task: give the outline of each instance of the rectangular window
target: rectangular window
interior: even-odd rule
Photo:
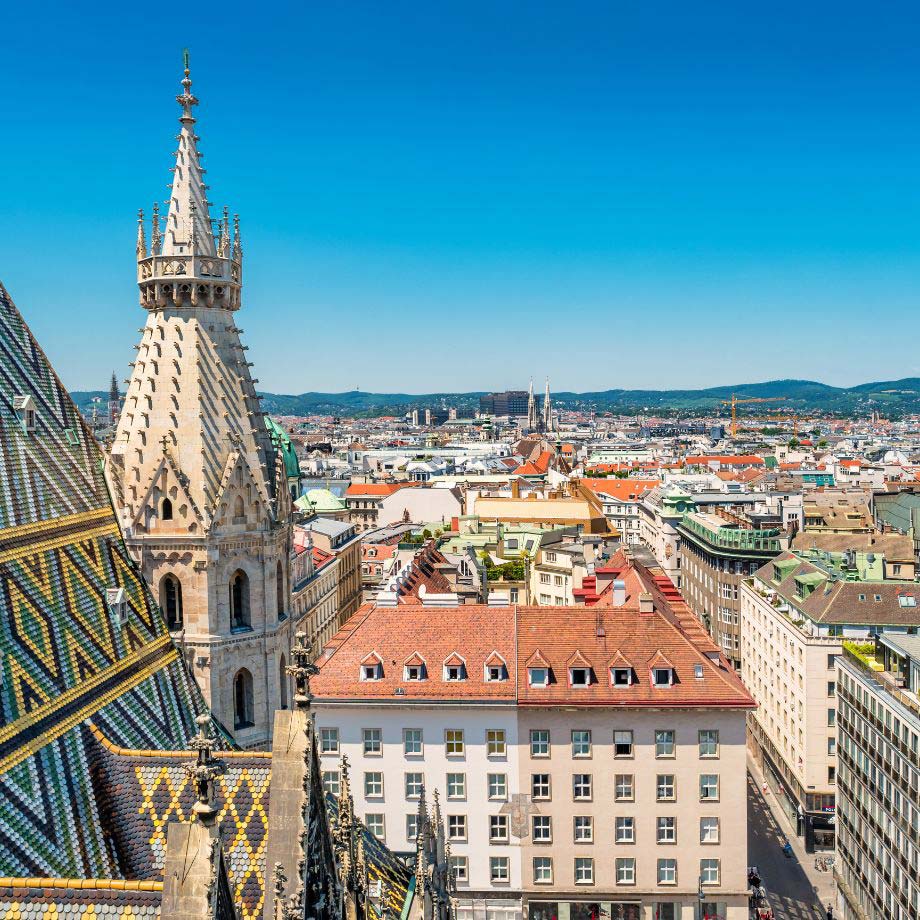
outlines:
[[[488,793],[489,800],[507,800],[507,775],[503,773],[489,773],[487,777]]]
[[[451,855],[449,863],[449,868],[457,882],[468,882],[468,858],[465,856],[457,856]]]
[[[836,722],[836,710],[832,708],[827,708],[827,726],[831,727],[835,726]]]
[[[656,789],[656,797],[657,801],[675,801],[675,779],[673,774],[660,774],[657,776]]]
[[[403,730],[403,734],[404,756],[417,756],[423,755],[423,736],[422,729],[409,728]]]
[[[618,730],[614,732],[614,756],[620,758],[627,758],[633,756],[633,732],[630,730]]]
[[[615,843],[635,843],[635,822],[633,817],[619,816],[615,818]]]
[[[489,815],[489,838],[491,843],[507,843],[509,838],[508,833],[508,815]]]
[[[704,844],[718,844],[720,841],[720,821],[718,817],[709,816],[700,818],[700,842]]]
[[[574,816],[574,841],[577,843],[592,843],[594,838],[593,831],[593,817],[589,816]]]
[[[534,843],[547,843],[552,841],[552,820],[550,816],[542,815],[532,816],[532,834]]]
[[[486,731],[487,756],[492,757],[506,757],[506,735],[505,730],[500,730],[492,729]]]
[[[663,817],[659,816],[657,819],[656,830],[656,842],[660,844],[669,844],[676,843],[676,818],[669,816]]]
[[[632,681],[632,672],[630,668],[619,667],[611,668],[612,680],[613,686],[620,687],[627,687],[631,685]]]
[[[339,754],[339,732],[337,728],[321,728],[320,733],[321,749],[321,754]]]
[[[656,758],[671,758],[675,756],[675,732],[672,730],[656,730],[655,735],[655,754]]]
[[[532,784],[531,782],[532,791],[531,795],[534,800],[549,800],[551,796],[550,774],[540,773],[542,774],[532,774]]]
[[[631,774],[617,774],[615,777],[615,800],[618,802],[632,801],[634,798],[634,776]]]
[[[466,777],[466,773],[448,773],[446,785],[447,787],[447,798],[455,800],[460,799],[465,799],[466,793],[465,781]]]
[[[467,837],[467,819],[466,815],[448,815],[447,821],[448,839],[456,841],[465,841]]]
[[[652,671],[652,682],[655,687],[666,687],[671,686],[673,682],[672,675],[672,670],[669,668],[654,668]]]
[[[836,756],[836,737],[830,735],[827,739],[827,752],[829,756]]]
[[[534,857],[533,862],[533,879],[535,884],[543,883],[550,884],[553,882],[553,862],[551,857]]]
[[[382,755],[382,734],[381,729],[363,729],[363,750],[365,755],[378,756]]]
[[[718,885],[720,882],[720,860],[716,858],[700,860],[700,883],[703,885]]]
[[[383,797],[383,772],[373,771],[375,772],[365,772],[364,777],[364,788],[365,798],[379,798]]]
[[[635,884],[635,858],[627,857],[629,858],[617,858],[615,862],[615,870],[616,884],[621,885],[631,885]]]
[[[340,775],[338,770],[331,770],[322,772],[323,786],[324,793],[330,794],[337,797],[340,793]]]
[[[405,773],[405,797],[408,799],[418,799],[421,795],[424,782],[423,774],[419,772]]]
[[[575,857],[574,876],[575,884],[594,884],[594,859],[590,857]]]
[[[592,778],[590,774],[573,774],[573,798],[576,800],[590,800],[592,797]]]
[[[531,757],[550,757],[550,732],[547,730],[530,730],[530,741]]]
[[[699,756],[702,758],[717,758],[719,755],[719,734],[718,730],[699,730]]]
[[[700,774],[700,801],[718,801],[719,797],[719,778],[717,774]]]
[[[592,747],[590,730],[572,730],[571,734],[572,756],[577,758],[582,757],[590,757]]]
[[[375,813],[365,813],[364,823],[367,829],[373,836],[382,841],[385,840],[385,822],[383,814]]]
[[[408,841],[413,841],[417,839],[418,823],[418,815],[414,813],[406,815],[406,837]]]
[[[464,731],[455,729],[445,729],[445,751],[447,756],[463,756],[465,752],[464,739]]]
[[[676,885],[677,881],[677,860],[672,858],[659,859],[657,863],[657,880],[659,885]]]
[[[506,856],[493,857],[489,859],[490,871],[490,879],[493,883],[497,882],[500,883],[509,881],[510,869],[510,859]]]
[[[528,669],[528,678],[530,686],[535,687],[547,687],[549,678],[549,672],[547,668],[537,667],[532,667]],[[545,596],[547,604],[549,601],[549,595],[541,595],[541,599]]]

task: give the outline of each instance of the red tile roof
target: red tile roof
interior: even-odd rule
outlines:
[[[764,466],[764,459],[755,455],[693,455],[685,457],[685,464],[689,466],[705,466],[715,462],[722,466]]]
[[[345,495],[352,496],[359,496],[363,495],[374,496],[387,496],[397,491],[402,488],[417,485],[413,482],[396,482],[394,483],[351,483],[346,490]]]
[[[660,479],[610,479],[586,477],[579,482],[599,495],[608,496],[617,501],[624,502],[637,501],[646,492],[660,484]]]

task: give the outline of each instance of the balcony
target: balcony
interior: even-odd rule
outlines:
[[[907,708],[915,715],[920,717],[920,701],[917,696],[904,688],[904,678],[900,673],[886,670],[883,659],[879,656],[875,643],[844,642],[843,647],[843,654],[846,660],[853,664],[887,693]]]
[[[783,548],[780,538],[780,530],[775,528],[761,529],[726,526],[710,526],[688,514],[682,521],[680,527],[715,547],[742,553],[760,553],[779,554]]]

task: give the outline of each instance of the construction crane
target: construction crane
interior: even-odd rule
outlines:
[[[731,406],[731,436],[733,439],[737,437],[737,418],[736,407],[743,404],[762,403],[787,399],[788,397],[782,396],[763,398],[739,398],[733,393],[731,399],[721,401],[721,405],[727,405]]]

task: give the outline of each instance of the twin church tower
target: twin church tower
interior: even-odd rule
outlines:
[[[109,479],[128,546],[155,594],[213,713],[244,747],[267,741],[275,709],[288,705],[288,664],[293,637],[290,597],[291,503],[283,463],[266,426],[236,319],[242,297],[243,249],[236,217],[232,229],[226,207],[216,223],[211,216],[192,108],[197,105],[186,59],[173,182],[165,216],[154,204],[149,246],[142,212],[138,219],[137,274],[141,305],[147,313],[110,456]]]

